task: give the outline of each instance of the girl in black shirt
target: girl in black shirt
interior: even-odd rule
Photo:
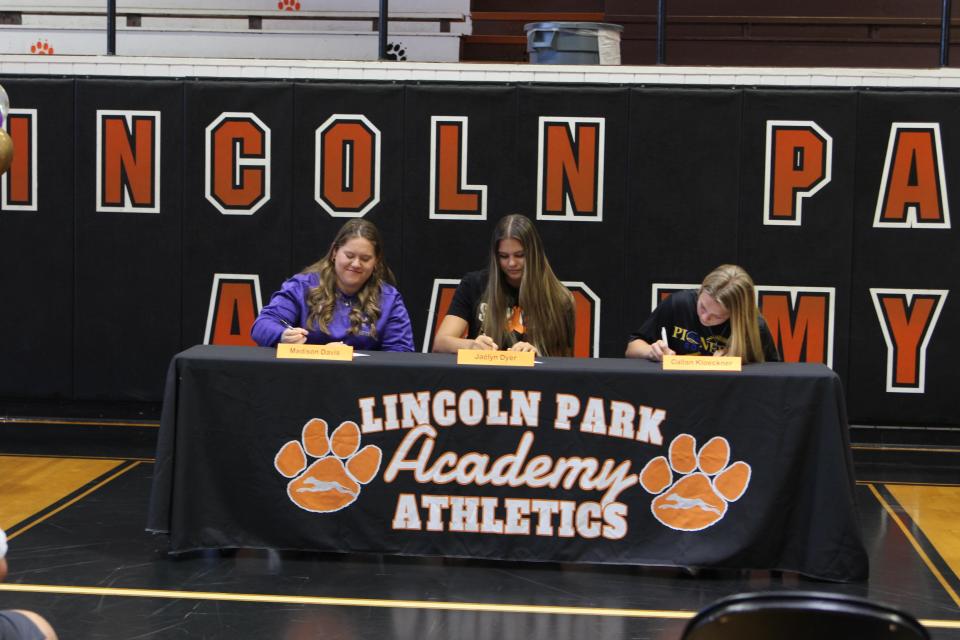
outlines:
[[[467,273],[459,284],[448,312],[437,331],[433,347],[435,352],[455,352],[460,348],[471,349],[529,351],[546,356],[572,356],[574,337],[574,305],[572,295],[556,278],[545,255],[539,235],[529,219],[521,215],[510,215],[500,220],[494,230],[487,270]]]
[[[661,361],[664,355],[695,354],[740,356],[744,363],[780,360],[773,338],[757,307],[753,281],[744,269],[735,265],[721,265],[706,276],[699,290],[686,290],[675,293],[661,303],[640,328],[630,336],[625,356]]]

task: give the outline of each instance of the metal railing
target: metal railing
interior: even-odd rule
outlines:
[[[378,23],[379,39],[379,50],[378,57],[381,62],[387,60],[387,44],[388,24],[387,20],[388,12],[388,0],[380,0],[379,5],[379,19]],[[943,0],[948,3],[951,0]]]
[[[378,56],[379,60],[383,61],[387,60],[388,16],[388,0],[379,0],[379,7],[378,28],[379,38],[379,49]],[[107,55],[116,55],[116,0],[107,0]]]
[[[941,23],[940,46],[940,67],[947,67],[949,63],[950,28],[951,18],[951,0],[942,0]]]
[[[108,0],[107,5],[107,55],[115,55],[116,51],[116,0]]]

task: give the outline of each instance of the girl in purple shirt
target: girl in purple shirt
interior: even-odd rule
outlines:
[[[252,328],[252,337],[259,345],[272,347],[280,342],[322,344],[340,342],[361,350],[414,351],[412,329],[408,314],[400,294],[392,284],[395,279],[384,258],[380,233],[373,224],[363,219],[352,219],[342,226],[326,256],[285,282],[262,310]]]

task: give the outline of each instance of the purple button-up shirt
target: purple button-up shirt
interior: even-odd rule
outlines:
[[[273,347],[279,342],[285,327],[281,319],[293,326],[308,329],[307,344],[325,344],[331,342],[341,342],[360,350],[414,351],[412,327],[401,296],[396,288],[386,283],[381,283],[380,307],[381,313],[376,324],[376,337],[371,336],[369,324],[362,325],[359,335],[348,334],[350,323],[349,314],[351,306],[357,300],[354,296],[339,295],[327,332],[307,327],[308,312],[307,297],[310,290],[320,282],[316,273],[295,275],[283,283],[280,291],[274,293],[268,305],[264,307],[253,325],[251,335],[255,342],[262,346]]]

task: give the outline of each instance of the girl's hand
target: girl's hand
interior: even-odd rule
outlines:
[[[475,340],[474,338],[472,349],[479,350],[498,350],[498,346],[490,337],[480,333]]]
[[[297,327],[284,329],[280,339],[280,343],[298,344],[302,344],[306,343],[308,333],[305,329]]]
[[[537,355],[539,355],[538,349],[529,343],[521,341],[516,343],[510,347],[509,351],[524,352],[532,352]]]
[[[667,344],[665,340],[658,340],[650,345],[650,349],[647,358],[654,362],[658,362],[662,361],[665,355],[675,355],[675,353]]]

